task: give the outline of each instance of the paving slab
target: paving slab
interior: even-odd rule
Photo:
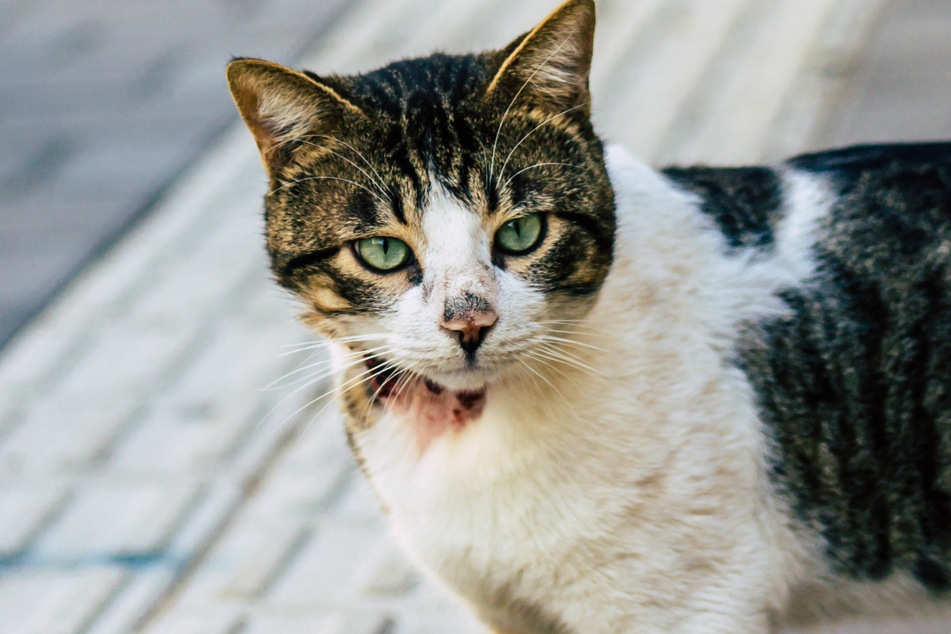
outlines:
[[[5,630],[19,634],[67,634],[82,631],[87,624],[96,618],[97,613],[116,591],[126,575],[124,570],[118,566],[95,565],[72,570],[43,569],[17,570],[6,572],[0,580],[0,612]]]
[[[41,527],[48,522],[53,513],[62,506],[65,498],[65,487],[52,485],[48,481],[38,485],[13,486],[0,490],[0,560],[13,561],[24,550],[29,542],[42,531]]]
[[[76,474],[85,472],[106,458],[117,438],[135,423],[138,405],[136,401],[123,395],[107,399],[71,401],[66,399],[56,402],[35,402],[22,416],[19,423],[0,444],[0,476],[6,481],[33,481],[42,482],[45,477],[66,473]]]

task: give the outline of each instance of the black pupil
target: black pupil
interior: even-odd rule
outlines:
[[[515,231],[518,238],[521,238],[521,229],[523,222],[521,219],[518,219],[513,222],[513,227]]]
[[[389,244],[390,242],[388,238],[383,238],[381,241],[381,246],[383,253],[384,257],[388,255],[389,248]]]

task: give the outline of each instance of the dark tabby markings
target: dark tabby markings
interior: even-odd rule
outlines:
[[[549,244],[541,249],[541,255],[527,263],[526,269],[522,274],[546,293],[559,293],[572,297],[583,297],[591,295],[596,292],[611,260],[613,251],[598,245],[593,236],[597,234],[597,230],[587,231],[578,229],[577,224],[569,221],[551,225]],[[521,264],[514,261],[511,265],[513,269]],[[559,218],[564,214],[552,214]]]
[[[381,158],[381,164],[396,165],[404,177],[412,181],[418,200],[425,199],[425,187],[421,174],[434,172],[445,178],[444,186],[464,200],[468,195],[468,174],[481,147],[465,110],[458,112],[459,100],[470,99],[486,79],[486,57],[478,55],[453,56],[438,54],[426,58],[403,60],[369,73],[339,79],[345,86],[344,90],[369,112],[386,114],[390,124],[389,134],[384,145],[389,151],[387,156]]]
[[[824,238],[816,250],[821,283],[782,294],[791,315],[750,326],[749,336],[740,353],[740,363],[755,387],[774,447],[771,468],[775,484],[787,495],[797,516],[821,531],[828,545],[828,558],[839,573],[873,581],[904,569],[934,593],[951,589],[951,279],[951,146],[898,147],[892,152],[881,146],[799,157],[790,164],[826,175],[842,197],[833,209]]]
[[[501,619],[493,614],[487,614],[483,612],[483,617],[490,623],[496,624],[502,619],[507,627],[512,629],[502,629],[497,625],[494,631],[500,634],[520,634],[524,633],[541,634],[574,634],[559,618],[549,614],[539,605],[519,598],[512,587],[505,586],[484,589],[482,598],[490,598],[488,603],[494,607],[493,613],[502,615]]]
[[[286,278],[303,269],[322,263],[331,258],[339,252],[339,246],[291,257],[287,262],[277,266],[277,276]]]
[[[613,242],[614,238],[613,233],[608,233],[605,227],[594,218],[590,216],[582,214],[567,212],[555,212],[554,215],[573,223],[589,234],[596,244],[599,250],[606,253],[611,253],[613,250]]]
[[[676,184],[701,197],[701,210],[711,217],[733,248],[748,247],[767,247],[772,245],[774,225],[782,200],[782,182],[773,169],[761,167],[725,168],[701,167],[670,167],[662,172]]]
[[[884,168],[899,161],[907,166],[915,164],[920,166],[951,161],[951,143],[913,143],[907,144],[863,145],[798,156],[788,162],[793,167],[810,171],[833,172],[846,172],[853,173]]]

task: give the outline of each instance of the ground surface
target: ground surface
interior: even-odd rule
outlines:
[[[151,213],[73,283],[0,354],[0,631],[18,634],[157,632],[171,633],[450,634],[479,631],[459,608],[410,569],[387,535],[372,497],[347,454],[336,412],[313,399],[315,388],[294,391],[314,368],[268,386],[309,356],[281,346],[307,340],[284,299],[267,280],[260,239],[259,201],[266,184],[249,135],[235,126],[212,144],[165,190]],[[945,106],[950,83],[938,76],[951,18],[943,0],[896,0],[875,23],[879,3],[869,0],[606,0],[602,1],[593,84],[599,129],[653,162],[745,162],[772,158],[845,140],[951,136]],[[301,61],[317,71],[348,71],[437,47],[454,50],[501,45],[551,10],[552,1],[363,0],[326,22],[325,3],[257,3],[164,3],[140,29],[116,27],[129,40],[119,59],[128,64],[167,18],[206,38],[187,7],[214,6],[226,13],[250,11],[244,25],[288,25],[286,40],[273,39],[274,53],[224,42],[193,54],[183,38],[157,47],[154,58],[192,75],[205,99],[228,106],[220,64],[230,52],[266,55],[285,61],[307,39],[320,35]],[[54,128],[60,117],[39,115],[56,105],[18,100],[43,81],[41,73],[3,67],[0,72],[23,72],[18,90],[0,92],[0,133],[5,151],[0,158],[4,196],[3,257],[14,257],[10,244],[43,259],[40,247],[59,244],[52,233],[84,235],[79,228],[44,229],[47,216],[29,216],[16,234],[27,201],[50,190],[49,210],[93,190],[96,179],[122,181],[121,169],[153,177],[148,162],[174,174],[173,160],[157,148],[154,157],[87,141],[88,159],[69,158],[47,174],[16,169],[36,147],[52,147],[43,156],[59,157],[56,133],[36,146],[18,120]],[[107,4],[0,0],[0,49],[48,55],[80,60],[97,29],[74,28],[80,8]],[[78,79],[55,111],[61,114],[85,108],[69,104],[92,95],[110,106],[116,129],[137,135],[136,121],[160,120],[170,139],[179,126],[151,108],[177,90],[170,87],[132,101],[152,113],[128,117],[117,96],[125,89],[85,91]],[[946,633],[948,625],[855,624],[817,633]],[[164,179],[157,178],[100,221],[133,216]],[[196,131],[187,150],[167,150],[184,165],[206,138]],[[89,139],[123,140],[106,121],[79,128],[101,126]],[[28,266],[0,289],[8,297],[31,274]],[[240,27],[214,23],[206,27],[223,35]],[[903,97],[920,89],[929,106]],[[209,133],[221,123],[209,113],[204,129]],[[45,53],[38,41],[57,44]]]
[[[230,55],[264,56],[287,63],[300,57],[332,24],[350,0],[164,0],[160,2],[113,2],[102,0],[0,0],[0,175],[0,345],[90,259],[103,251],[125,228],[154,203],[157,197],[236,117],[227,92],[221,89],[223,67]]]

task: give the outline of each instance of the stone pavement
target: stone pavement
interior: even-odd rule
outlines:
[[[336,411],[322,400],[321,354],[293,345],[311,340],[291,318],[292,307],[268,279],[261,240],[260,199],[267,187],[250,137],[244,129],[233,128],[167,192],[154,211],[13,340],[0,358],[0,632],[16,634],[90,633],[253,634],[464,634],[481,630],[438,589],[410,569],[388,536],[372,496],[349,457]],[[604,0],[601,4],[593,87],[598,126],[608,139],[624,143],[649,160],[737,162],[770,158],[822,144],[821,130],[881,3],[869,0]],[[358,10],[348,12],[306,57],[303,65],[323,72],[364,69],[400,55],[501,45],[551,11],[553,0],[365,0]],[[814,632],[939,632],[948,628],[862,625]],[[217,86],[225,91],[222,67]]]
[[[347,0],[163,0],[159,2],[116,2],[101,0],[0,0],[0,153],[0,345],[89,260],[102,251],[153,204],[161,191],[237,117],[228,94],[220,88],[221,67],[231,53],[264,56],[287,63],[296,59],[354,3]]]

